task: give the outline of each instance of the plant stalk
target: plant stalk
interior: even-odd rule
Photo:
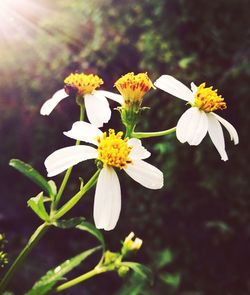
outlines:
[[[55,198],[54,202],[52,202],[51,207],[51,213],[53,214],[57,207],[63,193],[67,184],[69,178],[71,174],[73,167],[69,167],[66,172],[60,187],[58,192]],[[84,119],[84,115],[85,109],[83,105],[81,105],[80,108],[80,116],[79,121],[83,121]],[[75,145],[79,145],[80,144],[80,140],[77,140]]]
[[[8,270],[1,281],[0,286],[0,294],[4,294],[3,293],[9,282],[15,272],[21,265],[23,261],[46,232],[51,224],[43,223],[43,224],[39,226],[31,237],[26,245],[13,263]]]
[[[172,133],[176,131],[176,127],[162,131],[154,132],[133,132],[131,136],[131,137],[136,138],[144,138],[157,137],[167,135]]]
[[[109,270],[104,267],[103,268],[95,267],[94,269],[80,276],[76,277],[76,278],[69,281],[63,284],[58,286],[55,290],[56,293],[60,292],[64,290],[72,287],[77,284],[81,283],[95,276],[105,272]]]
[[[53,217],[54,220],[56,220],[60,218],[65,214],[78,203],[78,202],[84,195],[84,194],[96,184],[98,176],[99,176],[100,170],[97,170],[96,172],[84,186],[81,190],[66,203],[59,209]]]

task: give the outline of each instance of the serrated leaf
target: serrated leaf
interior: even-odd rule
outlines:
[[[88,232],[94,236],[99,240],[102,245],[103,248],[105,248],[105,243],[104,238],[100,230],[99,230],[92,224],[88,222],[82,221],[84,222],[82,222],[75,227],[78,229],[83,230]]]
[[[35,197],[30,198],[27,203],[28,203],[28,205],[42,220],[47,221],[50,219],[48,214],[46,210],[44,205],[44,201],[43,192],[41,192]]]
[[[48,271],[40,280],[35,283],[31,290],[24,294],[26,295],[44,295],[48,293],[55,285],[58,281],[63,279],[63,276],[72,270],[88,257],[98,250],[102,248],[100,247],[96,247],[88,250],[72,258],[67,260],[55,268]]]
[[[84,222],[85,218],[83,217],[75,217],[77,218],[73,218],[66,220],[59,220],[54,223],[55,226],[60,228],[65,229],[74,228],[81,223]]]
[[[41,174],[30,165],[20,160],[16,159],[12,159],[11,161],[10,159],[9,165],[17,170],[30,179],[38,185],[45,191],[50,195],[48,196],[53,196],[54,191],[50,184],[47,181]]]
[[[129,267],[131,269],[140,276],[145,279],[148,279],[151,283],[152,281],[152,273],[150,269],[144,265],[143,265],[139,263],[133,262],[122,262],[121,265]]]

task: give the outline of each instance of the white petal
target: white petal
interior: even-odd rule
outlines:
[[[208,131],[211,139],[214,145],[218,151],[223,161],[227,161],[228,159],[227,152],[226,154],[225,148],[225,144],[224,137],[223,133],[222,128],[218,120],[211,114],[207,114],[208,120]]]
[[[105,96],[99,96],[91,94],[87,94],[83,97],[85,97],[85,104],[87,116],[90,122],[91,123],[98,127],[102,127],[104,123],[107,123],[110,119],[111,115],[111,111],[109,105],[109,104]]]
[[[102,90],[97,90],[93,92],[94,95],[98,95],[100,94],[101,96],[105,96],[105,97],[117,102],[122,105],[124,102],[124,101],[123,97],[119,94],[113,93],[108,91]]]
[[[62,89],[60,90],[59,90],[48,100],[43,104],[40,110],[40,114],[43,115],[49,115],[57,105],[60,101],[69,96],[68,95],[65,91],[66,90]]]
[[[235,145],[239,143],[239,139],[238,134],[236,130],[230,122],[229,124],[229,122],[218,115],[214,113],[210,113],[214,116],[219,120],[222,125],[226,128],[230,135],[231,140],[235,142],[234,143]]]
[[[190,131],[190,136],[187,141],[190,145],[198,145],[203,139],[207,133],[208,129],[208,121],[206,113],[204,111],[198,110],[196,107],[196,113],[197,113],[194,117],[192,123],[189,127],[193,129],[193,132]]]
[[[137,159],[145,159],[149,157],[150,157],[151,153],[145,149],[142,145],[141,140],[134,138],[130,138],[127,142],[128,145],[132,147],[131,151],[130,152],[129,157],[136,160]]]
[[[144,186],[144,187],[152,189],[158,189],[162,188],[164,180],[163,178],[163,174],[159,169],[152,165],[142,160],[134,160],[132,164],[128,165],[128,167],[124,169],[127,174],[137,182]]]
[[[115,227],[119,218],[121,207],[121,192],[119,180],[117,175],[113,168],[107,167],[102,169],[98,178],[95,195],[94,204],[94,218],[95,224],[98,229],[111,230]]]
[[[159,78],[158,78],[154,84],[156,87],[173,95],[177,97],[186,101],[192,101],[193,99],[193,94],[191,90],[186,86],[182,83],[173,77],[169,75],[163,75]]]
[[[196,92],[198,88],[192,81],[191,84],[191,89],[193,93],[197,93]]]
[[[89,123],[81,121],[76,121],[72,126],[71,130],[67,131],[68,132],[63,132],[64,134],[65,135],[70,138],[83,141],[97,145],[97,137],[103,135],[103,132],[95,126]]]
[[[80,146],[72,146],[60,149],[52,153],[51,155],[46,158],[45,163],[46,168],[48,173],[48,177],[51,177],[56,175],[77,164],[80,162],[90,159],[95,159],[97,156],[97,151],[95,148],[87,146],[83,146],[79,145]]]
[[[208,126],[206,114],[202,111],[195,107],[192,107],[186,111],[180,118],[177,124],[176,131],[176,135],[178,140],[182,143],[187,142],[191,145],[198,145],[206,135]]]

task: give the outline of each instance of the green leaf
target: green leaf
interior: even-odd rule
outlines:
[[[195,61],[196,57],[197,56],[193,55],[191,56],[185,57],[180,60],[178,64],[179,64],[179,65],[182,69],[186,69]]]
[[[41,192],[35,197],[30,198],[27,203],[28,203],[28,205],[41,219],[45,221],[49,221],[50,218],[45,208],[44,203],[44,199],[43,192]]]
[[[210,228],[214,228],[221,232],[222,233],[230,233],[232,230],[228,224],[222,221],[218,220],[213,220],[215,221],[209,221],[206,223],[206,227],[210,229]]]
[[[45,191],[50,195],[48,196],[54,196],[55,189],[54,188],[52,184],[48,182],[47,181],[43,176],[30,165],[23,162],[23,161],[16,159],[12,159],[11,161],[10,159],[9,165],[17,170],[29,178],[38,185]]]
[[[82,177],[79,177],[80,185],[80,191],[82,189],[84,185],[84,181]]]
[[[122,262],[121,265],[129,267],[131,269],[137,274],[144,279],[148,279],[152,284],[152,274],[151,270],[147,267],[139,263],[133,262]]]
[[[86,218],[80,217],[75,217],[77,218],[73,218],[66,220],[59,220],[54,223],[54,225],[60,228],[64,229],[71,228],[75,227],[77,229],[89,232],[89,233],[97,238],[97,239],[101,244],[104,250],[105,246],[105,243],[104,238],[100,230],[99,230],[92,224],[83,220]]]
[[[116,294],[117,295],[141,295],[152,294],[146,284],[146,280],[142,278],[142,277],[135,273],[133,273],[126,282],[119,290]],[[147,292],[148,291],[150,292]]]
[[[74,228],[85,220],[85,218],[83,217],[75,217],[77,218],[73,218],[66,220],[59,220],[54,223],[55,226],[60,228],[65,229]]]
[[[35,283],[31,290],[24,294],[26,295],[44,295],[48,293],[55,285],[58,281],[64,279],[63,276],[68,273],[76,267],[83,261],[88,257],[98,250],[102,248],[100,246],[92,249],[90,249],[72,258],[67,260],[55,268],[48,271],[44,276],[40,278],[40,280]]]
[[[179,287],[181,281],[181,277],[179,273],[174,274],[168,273],[162,273],[160,276],[160,277],[164,283],[165,283],[176,289],[177,288]]]
[[[81,230],[89,232],[89,233],[97,238],[102,245],[103,248],[105,248],[105,243],[104,238],[100,230],[99,230],[92,224],[88,222],[82,221],[84,222],[82,222],[76,226],[76,228]]]
[[[169,248],[164,249],[164,250],[157,253],[156,252],[155,258],[155,262],[157,270],[158,269],[160,269],[164,267],[172,262],[174,258],[173,253]]]
[[[49,180],[48,182],[48,186],[49,185],[51,189],[51,193],[50,196],[52,197],[56,196],[57,192],[57,187],[54,181],[53,180]]]

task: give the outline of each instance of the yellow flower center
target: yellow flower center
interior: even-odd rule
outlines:
[[[66,77],[64,81],[65,85],[77,89],[77,94],[80,95],[91,94],[96,88],[100,87],[101,84],[103,84],[103,80],[96,75],[91,74],[87,75],[82,73],[74,73],[76,74],[71,74],[67,77]]]
[[[105,165],[121,168],[119,169],[126,168],[128,163],[129,165],[133,161],[129,158],[129,154],[132,148],[127,144],[128,138],[122,139],[123,133],[124,132],[118,132],[116,135],[114,130],[113,129],[109,129],[109,134],[105,133],[97,138],[98,144],[98,155],[97,159],[102,161],[105,167]]]
[[[147,74],[148,73],[141,73],[136,75],[132,72],[123,76],[115,82],[115,86],[124,98],[125,105],[130,105],[134,103],[139,104],[140,106],[142,99],[143,95],[150,90],[151,87],[154,87],[152,83]]]
[[[198,88],[195,94],[195,98],[194,105],[195,106],[202,110],[206,112],[210,112],[214,111],[218,109],[222,110],[227,108],[226,102],[224,102],[224,98],[222,98],[222,96],[217,94],[217,90],[213,90],[212,87],[205,87],[206,83],[202,83]]]

